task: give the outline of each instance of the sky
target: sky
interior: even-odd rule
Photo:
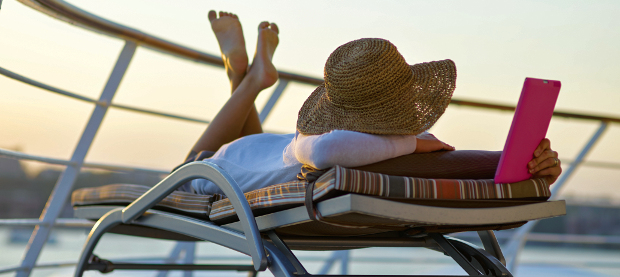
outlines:
[[[453,98],[516,105],[525,77],[560,80],[563,86],[555,110],[620,117],[620,92],[617,86],[620,73],[620,1],[268,1],[204,1],[116,0],[100,1],[70,0],[68,2],[96,15],[192,48],[218,55],[219,48],[209,26],[207,12],[212,9],[235,12],[241,19],[249,55],[254,55],[258,23],[265,20],[278,23],[280,30],[280,42],[273,61],[277,69],[321,78],[326,57],[339,45],[363,37],[378,37],[391,40],[410,64],[448,58],[454,60],[458,70],[457,87]],[[0,67],[62,89],[97,99],[125,42],[74,26],[40,13],[14,0],[3,0],[0,12]],[[211,120],[230,94],[224,71],[219,68],[180,59],[139,47],[113,101],[118,103]],[[94,105],[56,95],[0,75],[0,148],[15,149],[31,154],[66,159],[70,157]],[[87,156],[87,161],[139,166],[168,170],[180,163],[206,125],[110,109]],[[459,149],[501,150],[511,122],[512,113],[451,106],[431,130],[436,136]],[[620,170],[580,167],[561,192],[564,197],[575,196],[605,198],[620,202]],[[547,135],[565,163],[573,159],[598,127],[598,122],[554,118]],[[308,85],[290,84],[265,123],[266,131],[293,132],[299,107],[314,88]],[[620,124],[611,125],[586,160],[620,163]],[[270,93],[269,89],[260,94],[255,104],[260,111]],[[33,168],[42,168],[38,163],[27,163]]]

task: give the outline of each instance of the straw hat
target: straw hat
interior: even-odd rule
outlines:
[[[339,47],[329,56],[324,69],[324,83],[314,90],[302,106],[298,116],[297,129],[300,133],[308,135],[322,134],[334,130],[348,130],[374,134],[399,135],[415,135],[429,129],[444,112],[449,103],[455,88],[456,76],[456,68],[453,61],[445,60],[409,65],[393,44],[383,39],[365,38],[349,42]]]

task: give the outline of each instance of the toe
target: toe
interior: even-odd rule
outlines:
[[[279,30],[278,26],[274,23],[272,23],[271,22],[270,27],[276,34],[279,34]]]
[[[258,27],[259,30],[267,28],[269,26],[269,22],[264,21],[260,23]]]
[[[213,20],[217,19],[217,14],[214,10],[210,10],[212,11],[209,11],[208,16],[209,21],[213,21]]]
[[[238,16],[235,14],[230,14],[231,16],[232,17],[236,19],[238,19]]]
[[[219,16],[220,18],[224,16],[225,16],[226,13],[222,11],[219,12]]]

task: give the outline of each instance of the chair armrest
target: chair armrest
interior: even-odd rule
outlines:
[[[239,187],[232,177],[221,168],[215,164],[205,161],[196,161],[183,166],[172,173],[151,189],[124,209],[123,208],[122,223],[129,223],[139,217],[145,212],[187,181],[200,178],[209,180],[218,186],[229,199],[238,215],[246,238],[255,269],[260,272],[267,268],[268,262],[257,225],[247,200]]]

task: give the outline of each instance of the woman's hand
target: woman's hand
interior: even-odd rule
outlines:
[[[416,136],[416,148],[414,153],[426,153],[443,150],[453,151],[455,148],[439,140],[433,135],[429,133],[425,132]]]
[[[534,157],[528,164],[528,168],[530,173],[534,175],[534,177],[545,178],[549,184],[553,184],[558,178],[562,171],[561,167],[561,163],[558,157],[558,153],[550,148],[550,139],[544,138],[534,152]]]

